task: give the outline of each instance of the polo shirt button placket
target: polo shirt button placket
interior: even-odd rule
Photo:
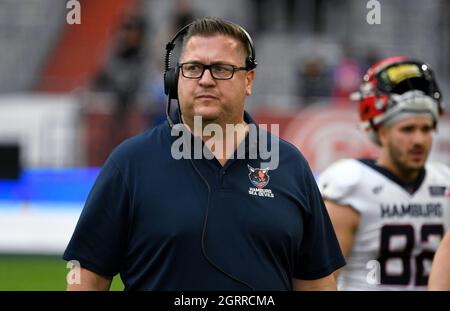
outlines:
[[[226,174],[226,170],[221,170],[220,175],[220,184],[222,188],[224,183],[224,178]]]

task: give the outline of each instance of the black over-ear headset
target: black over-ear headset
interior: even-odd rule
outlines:
[[[166,108],[166,116],[170,127],[174,128],[174,123],[170,114],[170,109],[171,99],[178,99],[177,89],[178,85],[179,69],[178,63],[175,67],[170,67],[170,57],[172,52],[175,47],[175,42],[179,37],[183,37],[188,31],[192,23],[190,23],[177,32],[171,41],[166,46],[164,81],[165,94],[168,95],[168,100]],[[212,260],[207,254],[206,241],[208,216],[211,203],[211,187],[206,179],[195,164],[191,157],[189,162],[205,184],[208,192],[207,206],[204,218],[201,239],[201,244],[202,254],[211,266],[231,279],[253,291],[256,289],[253,286],[225,271]],[[237,25],[241,31],[245,34],[250,50],[250,54],[246,59],[246,65],[247,70],[251,70],[257,67],[253,42],[248,32],[241,26]],[[181,118],[180,109],[178,109],[178,113],[181,123]]]
[[[178,99],[177,87],[178,87],[179,68],[178,64],[174,67],[170,67],[170,59],[172,51],[175,47],[175,43],[178,38],[184,36],[188,31],[190,27],[193,23],[190,23],[177,32],[170,42],[166,44],[165,68],[164,75],[164,86],[165,94],[169,96],[170,99]],[[256,68],[257,64],[255,56],[255,51],[253,41],[249,34],[242,26],[236,24],[232,24],[237,26],[244,33],[247,40],[248,45],[250,49],[250,55],[247,56],[245,66],[247,70],[251,70]]]

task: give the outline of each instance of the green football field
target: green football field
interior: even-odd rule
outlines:
[[[10,290],[13,291],[61,291],[66,289],[66,277],[69,270],[66,266],[66,262],[58,257],[40,256],[24,256],[0,255],[0,291]],[[115,277],[112,284],[111,290],[123,290],[124,287],[119,277]]]

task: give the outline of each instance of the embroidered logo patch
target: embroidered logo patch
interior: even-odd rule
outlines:
[[[249,165],[247,165],[249,170],[249,175],[248,175],[251,182],[256,188],[252,187],[249,188],[249,194],[256,196],[267,197],[273,198],[274,196],[271,189],[262,189],[269,183],[270,177],[268,174],[269,169],[267,168],[263,169],[259,168],[254,168]]]
[[[445,196],[450,194],[447,187],[443,186],[429,186],[429,192],[431,196]]]
[[[269,168],[263,169],[254,168],[249,165],[247,165],[250,172],[249,175],[248,175],[252,184],[259,188],[264,188],[268,183],[270,178],[268,174]]]

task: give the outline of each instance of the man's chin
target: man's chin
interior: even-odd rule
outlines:
[[[418,170],[422,169],[425,165],[427,158],[426,156],[421,156],[423,157],[418,157],[414,159],[414,158],[411,159],[409,165],[411,168],[418,169]]]
[[[210,123],[220,119],[220,112],[216,109],[202,109],[195,112],[195,116],[197,116],[201,117],[203,123],[204,122]]]
[[[413,169],[418,170],[422,170],[420,169],[424,168],[425,164],[425,162],[421,161],[419,162],[414,162],[410,167]]]
[[[408,171],[413,172],[417,172],[424,168],[425,164],[426,163],[422,161],[416,162],[410,162],[406,168],[404,168]]]

